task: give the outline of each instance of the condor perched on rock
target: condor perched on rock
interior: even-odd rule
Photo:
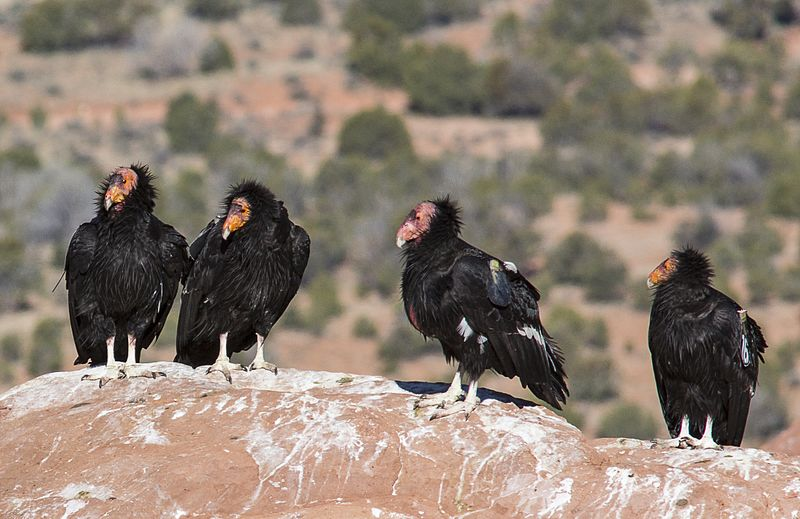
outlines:
[[[264,359],[264,342],[272,327],[281,316],[298,290],[309,257],[310,239],[305,230],[291,221],[282,201],[277,200],[271,191],[257,182],[248,181],[232,187],[224,202],[224,213],[208,224],[189,248],[194,262],[185,284],[178,326],[176,361],[195,366],[213,364],[207,372],[219,371],[231,382],[230,369],[243,370],[242,366],[229,362],[232,353],[248,349],[257,342],[257,353],[250,369],[266,369],[277,373],[277,367]]]
[[[649,344],[658,394],[664,417],[675,446],[713,448],[723,445],[739,446],[742,440],[751,399],[755,394],[759,365],[767,345],[758,325],[735,301],[711,287],[713,272],[707,257],[691,247],[675,252],[648,275],[648,286],[655,289],[649,328]]]
[[[406,313],[412,325],[425,336],[439,339],[448,362],[454,359],[460,364],[448,392],[432,397],[421,397],[416,407],[439,407],[431,419],[464,411],[467,417],[478,406],[477,389],[478,379],[487,368],[510,378],[519,377],[523,387],[527,387],[539,398],[559,409],[568,395],[561,351],[541,324],[537,302],[540,296],[536,288],[521,275],[513,263],[501,261],[464,241],[459,237],[461,227],[460,210],[449,197],[420,203],[411,211],[397,232],[397,245],[403,249],[405,263],[402,278],[402,295]],[[468,390],[464,401],[461,383],[461,375],[466,375]]]
[[[137,164],[118,168],[102,183],[98,192],[97,215],[89,222],[81,225],[71,239],[65,262],[70,323],[78,354],[75,363],[107,364],[105,374],[87,375],[84,379],[100,380],[100,388],[111,379],[129,377],[154,377],[158,375],[134,364],[139,362],[141,350],[148,347],[161,332],[174,300],[182,276],[188,268],[187,244],[183,236],[172,227],[163,223],[152,214],[155,204],[156,193],[147,165]]]

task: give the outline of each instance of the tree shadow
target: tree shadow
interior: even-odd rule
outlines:
[[[398,387],[410,393],[421,395],[426,395],[446,392],[450,384],[434,382],[412,381],[395,381]],[[535,407],[541,405],[534,402],[514,397],[504,393],[484,388],[479,388],[477,393],[478,397],[481,401],[488,400],[495,400],[504,403],[509,403],[513,404],[519,408],[530,407]],[[467,387],[463,384],[462,388],[466,391]]]

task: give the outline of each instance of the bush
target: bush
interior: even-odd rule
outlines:
[[[32,346],[29,352],[28,363],[28,373],[32,376],[37,376],[42,374],[59,370],[62,365],[62,358],[60,345],[64,322],[54,318],[42,318],[35,326],[32,338]]]
[[[601,418],[597,433],[597,437],[611,437],[632,438],[646,440],[654,438],[658,431],[657,424],[651,415],[637,405],[630,403],[619,403],[614,406],[605,413]]]
[[[389,22],[377,16],[367,16],[360,20],[351,27],[352,43],[347,52],[347,62],[350,69],[380,84],[387,85],[399,85],[402,81],[402,73],[401,68],[403,52],[403,46],[399,30]]]
[[[187,92],[178,96],[170,101],[164,125],[168,136],[171,148],[177,152],[199,152],[205,150],[215,138],[219,112],[215,101],[201,102],[191,93]]]
[[[785,117],[793,119],[800,119],[800,78],[796,78],[789,87],[786,96],[784,111]]]
[[[673,236],[673,243],[678,247],[690,245],[696,248],[705,250],[712,246],[715,241],[720,237],[721,232],[710,211],[704,209],[697,219],[686,221],[679,224]]]
[[[124,43],[130,39],[137,20],[154,10],[152,0],[45,0],[33,4],[24,12],[20,25],[21,46],[24,51],[43,52],[83,48],[91,45],[114,44]]]
[[[751,402],[747,424],[746,433],[747,437],[753,437],[761,439],[766,439],[786,429],[789,423],[785,401],[777,391],[764,387],[762,387],[757,390],[755,395]]]
[[[607,38],[618,35],[630,35],[637,36],[643,34],[645,26],[651,15],[651,4],[646,0],[609,0],[603,3],[601,9],[594,0],[563,0],[550,3],[543,16],[545,26],[549,33],[556,37],[569,39],[581,43],[598,38]]]
[[[590,350],[602,351],[607,349],[609,339],[606,325],[602,318],[585,318],[571,307],[557,306],[550,311],[545,323],[547,329],[560,345],[567,358],[567,364],[584,352]]]
[[[339,155],[358,155],[372,159],[385,159],[393,154],[413,155],[413,149],[410,135],[407,130],[402,118],[386,111],[382,107],[357,113],[351,117],[345,122],[339,135]]]
[[[627,273],[624,264],[614,252],[599,245],[587,235],[577,232],[566,237],[548,256],[547,264],[554,278],[558,282],[576,284],[586,288],[586,295],[590,300],[605,301],[623,298]]]
[[[21,350],[22,346],[20,337],[15,334],[11,334],[4,336],[0,342],[0,354],[4,362],[11,363],[18,361],[21,357]]]
[[[346,27],[350,28],[367,17],[378,17],[390,23],[402,32],[413,32],[423,27],[426,21],[424,0],[356,0],[350,6],[345,16]]]
[[[37,129],[42,129],[46,122],[47,118],[47,114],[43,107],[37,105],[30,110],[29,115],[32,125]]]
[[[7,167],[16,170],[35,170],[41,168],[41,162],[35,147],[28,144],[19,144],[6,149],[0,152],[0,168]]]
[[[11,236],[0,238],[0,293],[4,294],[0,302],[0,309],[8,309],[21,301],[22,297],[26,291],[36,286],[39,280],[37,263],[30,260],[26,250],[25,243]]]
[[[320,334],[329,320],[339,315],[343,309],[338,296],[336,281],[332,276],[323,274],[318,274],[311,282],[307,290],[311,303],[304,317],[306,328],[316,334]]]
[[[596,402],[606,401],[617,397],[616,377],[612,359],[606,352],[584,352],[567,364],[568,368],[570,394],[572,399]]]
[[[490,112],[503,116],[537,116],[545,112],[557,99],[557,85],[555,79],[542,65],[530,60],[510,59],[498,59],[491,63],[486,74],[486,91],[488,108]]]
[[[427,22],[436,25],[445,25],[459,21],[465,21],[475,19],[480,17],[480,0],[426,0],[425,7],[425,11]]]
[[[414,359],[429,354],[441,351],[438,341],[426,341],[408,322],[404,314],[398,320],[390,335],[380,344],[378,355],[384,365],[384,371],[389,374],[395,371],[400,361]]]
[[[243,0],[187,0],[187,11],[191,14],[198,17],[213,20],[221,20],[235,17],[243,7]]]
[[[354,323],[352,332],[355,337],[366,339],[371,339],[377,337],[378,331],[373,322],[367,316],[360,316]]]
[[[215,37],[204,49],[200,58],[200,70],[205,73],[209,73],[221,70],[233,69],[235,65],[235,60],[228,44],[220,37]]]
[[[722,4],[711,11],[711,18],[737,38],[748,39],[764,39],[767,34],[769,13],[763,0],[723,0]]]
[[[402,66],[403,85],[410,98],[410,110],[436,115],[479,113],[484,102],[483,79],[482,72],[479,66],[472,62],[463,49],[445,44],[440,44],[432,48],[417,43],[405,53]]]
[[[169,221],[175,222],[176,227],[191,241],[205,226],[211,218],[212,211],[207,202],[207,189],[206,174],[194,169],[182,169],[168,185],[167,191],[169,204],[163,206],[169,216]]]
[[[281,12],[281,23],[288,25],[313,25],[318,23],[321,19],[321,12],[318,0],[284,0]]]

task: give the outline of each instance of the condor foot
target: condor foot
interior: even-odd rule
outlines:
[[[87,380],[99,380],[99,388],[103,388],[106,384],[112,380],[125,378],[126,376],[123,363],[111,361],[112,362],[107,363],[105,370],[98,373],[84,375],[81,379],[82,381]]]
[[[463,412],[466,421],[470,415],[478,406],[481,400],[475,399],[475,401],[467,401],[467,400],[455,402],[447,406],[441,407],[437,409],[430,415],[429,420],[432,420],[457,414]]]
[[[232,384],[231,370],[236,371],[245,371],[245,368],[241,365],[236,363],[232,363],[226,360],[219,360],[209,367],[206,373],[209,374],[213,372],[218,372],[222,373],[225,378],[228,382]]]
[[[148,378],[155,379],[159,377],[166,377],[166,373],[159,371],[152,371],[137,363],[132,363],[123,365],[124,376],[127,378]]]
[[[427,395],[421,395],[418,400],[414,404],[414,409],[421,409],[431,407],[445,408],[451,406],[460,401],[460,400],[465,394],[459,387],[458,391],[449,391],[444,393]]]
[[[276,375],[278,370],[277,366],[264,360],[256,358],[248,367],[249,371],[253,371],[259,369],[263,369],[271,372]]]

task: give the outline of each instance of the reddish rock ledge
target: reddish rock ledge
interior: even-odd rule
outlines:
[[[726,448],[722,451],[673,449],[624,438],[587,441],[578,430],[546,409],[489,390],[478,393],[485,401],[467,421],[455,416],[431,422],[413,410],[414,392],[444,391],[445,385],[397,382],[378,377],[285,369],[276,376],[269,372],[235,373],[232,386],[220,376],[169,362],[151,366],[167,373],[167,378],[116,380],[103,387],[79,380],[88,370],[47,374],[0,395],[0,517],[324,517],[328,518],[475,517],[800,517],[800,459],[755,449]]]

